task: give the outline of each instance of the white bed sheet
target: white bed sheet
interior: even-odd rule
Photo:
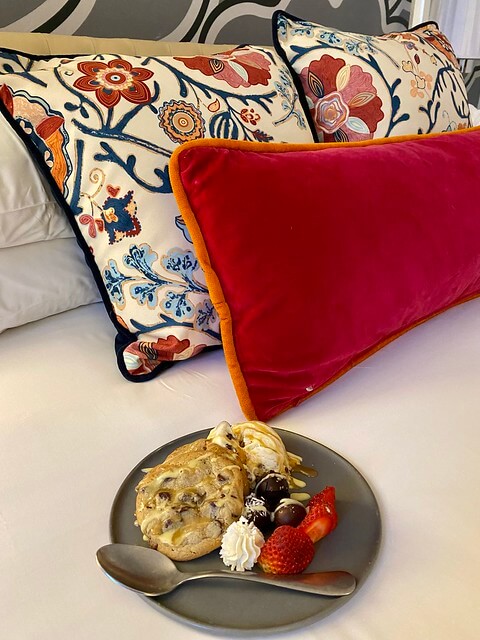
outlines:
[[[2,638],[82,640],[112,637],[118,640],[156,636],[186,640],[210,635],[158,613],[137,596],[109,582],[95,565],[95,549],[108,542],[108,518],[112,500],[121,481],[143,456],[173,438],[227,420],[241,422],[242,418],[221,351],[209,353],[170,369],[153,381],[139,385],[124,381],[117,369],[113,352],[114,331],[101,304],[81,308],[5,332],[0,337],[0,601]],[[345,606],[323,620],[298,631],[281,634],[281,638],[347,640],[461,639],[478,640],[480,633],[480,508],[480,299],[451,310],[401,337],[301,406],[278,417],[270,424],[314,438],[348,458],[366,476],[379,501],[383,522],[383,540],[379,557],[365,585]]]

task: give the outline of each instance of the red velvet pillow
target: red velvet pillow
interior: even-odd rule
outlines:
[[[374,140],[362,143],[306,145],[281,145],[205,139],[182,146],[175,153],[169,166],[174,191],[206,276],[212,300],[220,317],[225,353],[237,394],[246,418],[266,420],[295,405],[322,388],[395,337],[449,307],[480,294],[480,200],[477,187],[480,169],[480,128],[461,132]]]

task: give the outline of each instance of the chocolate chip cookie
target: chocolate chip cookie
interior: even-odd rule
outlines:
[[[248,489],[248,482],[242,462],[236,453],[205,439],[200,439],[176,449],[159,465],[150,470],[137,486],[136,511],[136,520],[142,531],[144,538],[154,548],[175,560],[189,560],[206,554],[220,546],[223,534],[229,525],[241,516],[245,493]]]

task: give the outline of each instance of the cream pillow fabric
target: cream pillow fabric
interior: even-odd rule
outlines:
[[[82,252],[75,239],[65,238],[0,249],[0,332],[18,326],[80,306],[100,301],[100,296],[92,274],[87,266]]]
[[[59,238],[73,237],[73,232],[66,216],[54,199],[50,189],[40,174],[23,143],[5,120],[4,116],[0,113],[0,135],[1,145],[0,168],[0,248]]]

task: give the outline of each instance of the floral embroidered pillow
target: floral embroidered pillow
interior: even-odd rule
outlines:
[[[180,143],[209,136],[266,142],[311,142],[313,138],[288,68],[272,50],[246,46],[209,57],[138,57],[107,55],[38,58],[13,51],[0,51],[3,72],[0,78],[1,109],[24,140],[50,180],[52,187],[68,216],[94,274],[108,312],[117,330],[116,348],[119,367],[126,378],[138,381],[151,378],[175,360],[183,360],[220,343],[219,324],[190,237],[173,198],[168,169],[170,154]]]
[[[280,11],[274,13],[273,24],[275,48],[285,60],[301,84],[318,138],[327,142],[358,141],[399,135],[448,131],[470,126],[470,115],[465,85],[457,60],[450,44],[435,23],[427,23],[405,32],[374,36],[343,32],[299,19]]]

